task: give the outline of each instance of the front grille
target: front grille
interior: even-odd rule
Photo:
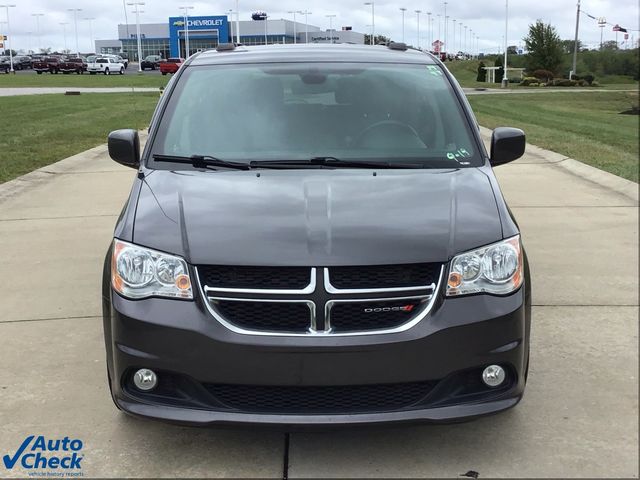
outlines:
[[[412,299],[410,300],[397,300],[374,302],[334,303],[330,311],[330,323],[332,330],[337,333],[352,331],[363,331],[393,329],[409,321],[419,312],[421,305],[421,300]]]
[[[435,382],[415,382],[394,384],[335,386],[270,386],[250,385],[204,384],[205,388],[216,400],[230,409],[250,413],[316,414],[368,412],[379,412],[409,409],[420,404],[433,389]]]
[[[306,267],[271,267],[206,265],[197,267],[202,285],[211,288],[261,289],[283,289],[304,289],[310,283],[311,269]]]
[[[285,332],[303,332],[309,329],[311,322],[311,312],[306,303],[281,302],[240,301],[222,300],[213,301],[213,306],[226,320],[235,325],[249,330]]]
[[[330,282],[336,289],[375,289],[426,286],[437,283],[442,264],[432,263],[423,263],[419,264],[366,266],[346,266],[330,268]]]

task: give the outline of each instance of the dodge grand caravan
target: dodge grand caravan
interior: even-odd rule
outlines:
[[[496,128],[487,153],[472,112],[458,84],[438,59],[400,44],[384,46],[320,45],[249,47],[226,45],[192,56],[169,83],[152,118],[148,140],[142,152],[136,130],[112,131],[107,142],[111,158],[138,171],[129,197],[118,220],[104,266],[102,297],[109,386],[117,408],[134,415],[193,425],[241,423],[300,426],[419,421],[434,422],[459,421],[515,407],[524,393],[529,361],[530,291],[529,270],[518,227],[504,200],[491,167],[520,158],[526,145],[522,130]]]

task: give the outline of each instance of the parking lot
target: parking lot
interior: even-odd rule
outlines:
[[[603,173],[586,180],[584,171],[563,169],[561,156],[532,147],[521,160],[496,169],[507,200],[520,223],[533,274],[533,314],[531,367],[526,395],[518,407],[499,415],[456,425],[419,425],[290,433],[266,430],[185,428],[131,418],[118,412],[111,403],[106,382],[100,298],[101,265],[120,209],[126,199],[134,172],[109,161],[104,145],[0,186],[0,274],[5,280],[0,303],[0,382],[2,434],[0,444],[2,454],[14,452],[27,435],[79,438],[84,442],[83,472],[86,476],[203,477],[457,477],[472,470],[483,477],[638,477],[638,201],[621,193],[620,184]],[[0,470],[2,475],[26,476],[26,470]]]

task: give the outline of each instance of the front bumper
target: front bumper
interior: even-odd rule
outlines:
[[[515,294],[504,297],[481,295],[442,300],[442,294],[427,317],[413,328],[400,333],[341,337],[278,337],[238,334],[229,330],[212,317],[199,297],[192,302],[156,298],[137,301],[126,300],[113,292],[105,300],[105,336],[108,366],[114,400],[120,408],[131,414],[190,425],[237,423],[276,425],[335,425],[417,421],[440,422],[466,419],[498,412],[515,406],[522,397],[525,384],[524,373],[527,366],[529,335],[528,308],[523,285]],[[259,386],[352,386],[431,382],[437,386],[427,400],[406,408],[382,411],[353,411],[305,414],[284,411],[268,412],[222,408],[204,404],[202,398],[169,399],[137,394],[130,384],[131,372],[142,367],[183,377],[195,385],[225,384]],[[459,398],[451,395],[452,384],[465,372],[478,371],[490,364],[499,364],[508,368],[510,383],[503,388]]]

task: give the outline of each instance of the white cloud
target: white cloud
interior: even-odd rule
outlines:
[[[83,8],[78,15],[78,41],[82,51],[90,50],[89,22],[82,19],[93,16],[93,34],[96,39],[111,39],[117,37],[117,23],[124,23],[123,1],[118,0],[15,0],[17,7],[10,10],[14,49],[23,49],[36,47],[36,21],[32,13],[44,13],[40,20],[40,43],[60,50],[63,45],[63,28],[59,23],[67,21],[67,45],[73,50],[75,46],[73,14],[68,8]],[[351,25],[357,31],[368,31],[367,25],[371,23],[370,8],[364,5],[364,0],[309,0],[305,2],[290,0],[275,2],[240,0],[241,18],[249,20],[252,11],[264,10],[274,17],[290,18],[286,11],[305,9],[312,11],[309,22],[328,29],[327,14],[338,14],[333,26]],[[563,40],[574,38],[576,0],[510,0],[509,44],[518,44],[526,34],[528,25],[539,19],[556,26]],[[449,0],[446,14],[450,16],[449,33],[449,44],[453,38],[452,20],[461,21],[479,35],[481,51],[496,51],[504,33],[504,0],[471,1]],[[410,0],[376,1],[376,31],[400,41],[402,28],[400,7],[406,7],[405,32],[407,42],[416,44],[416,9],[444,15],[444,2],[429,2]],[[637,0],[582,0],[583,10],[597,17],[604,16],[608,21],[627,27],[637,41],[639,34],[638,29],[639,9]],[[176,0],[146,0],[142,22],[165,22],[169,16],[180,14]],[[223,15],[235,5],[235,0],[206,2],[192,1],[194,15]],[[595,20],[581,14],[580,40],[593,47],[600,42],[600,31]],[[426,38],[426,14],[421,19],[422,44]],[[604,32],[605,40],[616,38],[609,25]],[[4,9],[0,9],[0,21],[5,21]],[[129,22],[133,23],[134,16],[129,12]],[[460,29],[456,29],[457,45]],[[1,24],[0,29],[6,30],[6,24]],[[436,20],[434,31],[438,29]]]

